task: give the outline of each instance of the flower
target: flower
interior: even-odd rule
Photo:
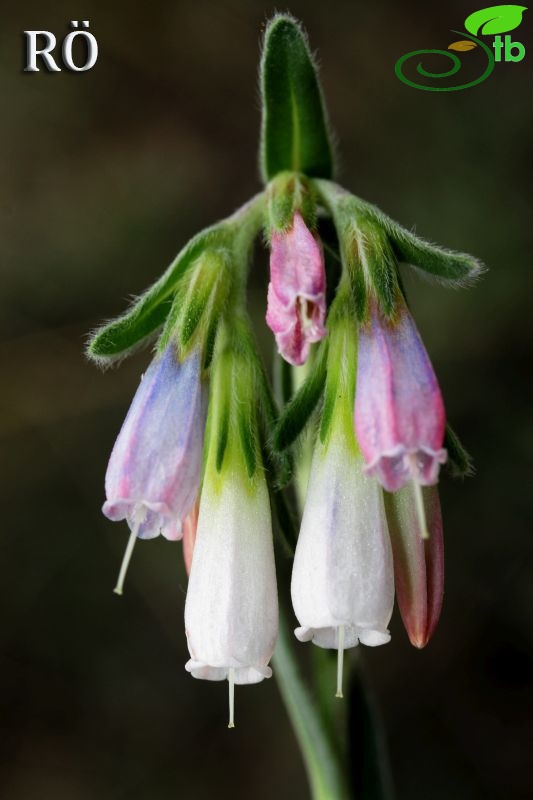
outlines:
[[[442,518],[437,487],[425,487],[423,491],[424,513],[431,538],[424,540],[421,535],[419,516],[410,491],[407,487],[398,492],[386,495],[385,502],[393,552],[396,593],[400,612],[411,643],[418,648],[424,648],[436,628],[442,607],[444,587],[444,552]]]
[[[279,352],[288,363],[301,366],[308,357],[310,343],[319,341],[327,334],[324,325],[326,310],[325,290],[326,286],[325,267],[321,243],[308,229],[300,213],[295,212],[291,229],[281,232],[275,230],[272,234],[270,262],[270,276],[266,320],[275,337]]]
[[[208,468],[201,495],[199,517],[185,608],[185,628],[191,657],[185,668],[196,678],[211,680],[228,680],[230,687],[230,726],[233,726],[233,684],[257,683],[272,675],[268,665],[274,649],[278,627],[278,604],[268,491],[263,474],[258,471],[253,480],[235,466],[220,473]]]
[[[445,410],[440,390],[430,361],[412,317],[402,299],[396,320],[386,320],[375,303],[371,305],[369,322],[361,327],[359,334],[357,384],[355,403],[355,430],[366,464],[367,473],[376,476],[385,489],[393,493],[412,480],[416,486],[437,483],[440,465],[446,461],[447,452],[442,448],[445,428]]]
[[[163,354],[155,357],[142,379],[112,451],[105,478],[106,498],[102,512],[113,521],[126,519],[131,530],[130,543],[123,564],[126,568],[136,538],[149,539],[161,534],[171,540],[182,538],[181,522],[188,514],[197,495],[200,480],[206,404],[200,373],[201,367],[199,352],[195,352],[182,363],[178,362],[174,344],[169,344]],[[122,592],[122,583],[119,578],[116,593]]]
[[[363,473],[362,458],[342,434],[341,429],[333,432],[327,447],[318,443],[313,458],[302,522],[295,555],[291,588],[293,607],[300,624],[294,633],[302,641],[311,640],[320,647],[339,649],[338,696],[342,696],[342,651],[361,643],[371,646],[381,645],[391,640],[387,626],[391,616],[394,596],[392,557],[381,487]]]

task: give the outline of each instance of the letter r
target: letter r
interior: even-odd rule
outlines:
[[[61,70],[55,62],[51,54],[56,44],[56,37],[50,31],[24,31],[27,41],[27,62],[24,71],[29,72],[36,72],[41,71],[37,65],[37,57],[40,56],[45,66],[48,71],[60,72]],[[37,36],[43,36],[46,40],[44,48],[37,50]]]

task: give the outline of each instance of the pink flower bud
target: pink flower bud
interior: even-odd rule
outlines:
[[[445,412],[441,393],[430,361],[412,317],[403,301],[397,317],[393,322],[385,319],[376,304],[372,305],[369,322],[361,327],[359,335],[357,384],[355,406],[355,423],[356,435],[365,460],[367,473],[375,475],[386,490],[394,492],[411,480],[420,485],[432,485],[437,482],[440,465],[445,462],[447,453],[442,447],[445,429]]]
[[[407,487],[396,494],[386,496],[386,507],[392,546],[397,600],[402,618],[411,643],[418,648],[423,648],[432,636],[437,624],[442,606],[444,586],[444,555],[442,517],[437,487],[428,487],[423,490],[425,516],[430,537],[424,540],[421,535],[419,516],[411,493]]]
[[[279,352],[286,361],[296,366],[304,364],[308,356],[310,344],[321,340],[326,334],[324,323],[326,312],[326,282],[324,261],[321,243],[308,229],[300,213],[295,212],[292,228],[285,232],[274,231],[272,235],[270,262],[270,282],[268,290],[267,324],[274,333]]]

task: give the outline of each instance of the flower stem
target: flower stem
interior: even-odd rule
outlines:
[[[310,783],[313,800],[346,800],[349,796],[343,766],[337,753],[327,734],[320,714],[300,674],[289,640],[287,625],[282,613],[280,613],[280,630],[273,661],[278,685],[300,746]]]

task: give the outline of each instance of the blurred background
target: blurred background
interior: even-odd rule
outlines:
[[[183,668],[187,656],[182,617],[186,584],[180,546],[161,540],[138,544],[122,600],[111,594],[128,531],[101,516],[104,471],[111,448],[149,354],[144,352],[102,375],[82,355],[87,333],[102,320],[122,312],[130,296],[149,286],[193,233],[233,210],[259,189],[256,152],[259,123],[257,68],[261,33],[274,5],[233,0],[164,3],[40,2],[3,4],[0,37],[0,328],[1,568],[0,589],[0,797],[6,800],[169,800],[173,798],[307,798],[308,794],[302,763],[274,680],[237,691],[238,728],[226,731],[226,687],[192,680]],[[514,36],[527,46],[523,62],[498,65],[487,81],[463,92],[435,93],[415,90],[397,80],[393,65],[402,54],[424,47],[447,47],[477,3],[322,2],[294,0],[288,8],[304,21],[320,59],[324,89],[339,147],[341,183],[428,239],[479,256],[491,270],[475,290],[456,292],[406,277],[412,306],[444,391],[449,418],[475,459],[476,477],[462,483],[442,482],[447,578],[444,610],[436,635],[425,652],[412,649],[395,612],[390,646],[364,652],[366,673],[382,713],[398,799],[517,800],[528,798],[532,733],[532,470],[532,236],[531,169],[533,57],[530,10]],[[96,68],[85,74],[23,74],[23,29],[47,29],[61,40],[71,19],[87,19],[101,49]],[[255,268],[252,298],[266,354],[271,352],[264,323],[266,273],[264,256]]]

